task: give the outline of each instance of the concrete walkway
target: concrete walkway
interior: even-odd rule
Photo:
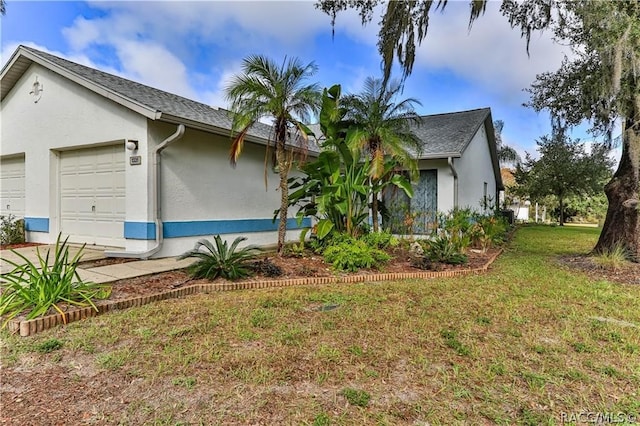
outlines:
[[[106,283],[114,281],[184,268],[193,263],[195,259],[185,259],[179,261],[175,258],[159,258],[161,259],[141,260],[96,267],[81,267],[77,269],[80,279],[97,283]],[[37,249],[44,258],[48,250],[53,250],[54,245],[44,245],[14,249],[38,266]],[[9,250],[0,250],[0,274],[5,274],[11,271],[13,267],[5,259],[21,264],[25,262],[18,256]],[[104,250],[87,246],[83,251],[82,262],[93,261],[104,259]],[[70,257],[74,256],[80,248],[79,246],[70,246]],[[52,251],[50,258],[54,255]]]

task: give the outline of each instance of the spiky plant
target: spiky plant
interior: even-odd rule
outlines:
[[[242,278],[250,275],[251,271],[247,262],[254,259],[260,249],[255,246],[249,246],[238,249],[238,245],[247,239],[246,237],[237,237],[230,246],[220,235],[215,235],[213,244],[210,240],[202,239],[197,242],[194,248],[180,256],[180,259],[193,258],[200,259],[195,263],[189,267],[189,271],[194,278],[204,278],[212,280],[220,276],[227,279],[234,280]]]

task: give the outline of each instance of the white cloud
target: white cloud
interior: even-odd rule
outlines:
[[[215,89],[204,93],[203,96],[202,102],[213,106],[228,109],[228,102],[225,96],[225,89],[230,83],[233,77],[241,71],[241,64],[239,61],[234,63],[230,64],[228,68],[224,69],[215,85]]]
[[[517,29],[511,29],[509,23],[499,12],[499,2],[489,2],[486,13],[475,22],[470,32],[468,30],[469,11],[467,2],[451,2],[443,14],[437,13],[432,16],[427,38],[416,54],[416,66],[432,69],[446,69],[472,82],[478,83],[507,100],[523,99],[522,89],[530,86],[538,73],[557,69],[567,48],[553,43],[549,35],[533,36],[530,46],[530,58],[526,52],[526,41],[522,39]]]
[[[197,95],[189,83],[189,79],[187,69],[180,59],[175,56],[164,47],[152,42],[140,42],[124,40],[116,40],[114,43],[118,57],[124,70],[136,80],[143,81],[149,86],[161,88],[166,91],[197,100]]]

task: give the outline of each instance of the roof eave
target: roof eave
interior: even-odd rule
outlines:
[[[5,76],[16,62],[22,57],[29,59],[32,63],[36,63],[102,96],[146,117],[154,120],[159,118],[161,112],[119,94],[102,86],[96,84],[44,58],[27,50],[20,46],[16,51],[11,59],[3,69],[0,79],[0,84],[2,87],[2,100],[7,95],[14,86],[17,81],[28,68],[27,67],[6,86]],[[5,93],[5,86],[7,88]]]
[[[201,122],[188,119],[182,117],[164,113],[162,113],[157,120],[160,121],[173,124],[184,124],[186,127],[225,137],[231,138],[231,130],[222,127],[206,124]],[[252,143],[264,146],[268,145],[271,142],[267,139],[248,134],[244,137],[246,141]],[[313,150],[309,149],[308,154],[312,156],[317,156],[319,153]],[[304,151],[302,148],[288,144],[288,146],[300,151]]]
[[[493,128],[493,123],[491,114],[490,109],[488,113],[483,122],[487,135],[487,139],[491,156],[493,169],[496,182],[496,186],[497,190],[503,190],[505,189],[504,185],[500,171],[500,166],[498,157],[497,152],[497,143],[495,137],[495,132]]]
[[[417,159],[420,160],[434,160],[443,159],[445,160],[449,158],[459,158],[462,156],[460,152],[445,152],[443,153],[438,153],[423,155],[418,156]]]

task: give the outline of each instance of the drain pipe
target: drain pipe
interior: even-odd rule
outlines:
[[[180,139],[184,135],[185,127],[183,124],[179,124],[176,131],[159,144],[154,150],[154,161],[152,169],[151,183],[152,187],[151,193],[153,198],[152,201],[152,206],[154,214],[155,234],[155,246],[147,251],[135,252],[126,251],[122,252],[113,251],[113,252],[106,251],[104,256],[111,257],[125,257],[143,259],[148,259],[160,250],[163,240],[163,233],[161,216],[160,197],[160,174],[161,152],[170,144]]]
[[[453,157],[448,157],[448,164],[450,168],[454,178],[454,208],[458,207],[458,175],[456,170],[453,164]]]

